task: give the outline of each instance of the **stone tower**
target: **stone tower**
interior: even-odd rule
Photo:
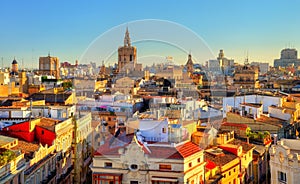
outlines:
[[[194,65],[193,67],[194,64],[193,63],[191,54],[188,55],[188,60],[186,64],[187,72],[191,73],[192,74],[194,70]]]
[[[19,79],[20,91],[24,93],[28,93],[28,83],[26,73],[23,69],[20,73],[19,71]]]
[[[136,47],[131,46],[131,43],[128,28],[127,26],[124,40],[124,46],[118,48],[118,72],[125,71],[126,69],[130,69],[128,70],[134,69],[137,61],[136,60],[136,56],[137,52]]]
[[[48,57],[40,57],[39,60],[39,73],[42,75],[49,75],[53,76],[57,79],[61,78],[60,77],[59,62],[59,58],[57,57],[52,57],[49,53]]]

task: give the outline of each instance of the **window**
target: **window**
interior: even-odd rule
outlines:
[[[137,170],[138,169],[138,165],[134,164],[132,164],[131,166],[130,164],[130,169],[133,170]]]
[[[190,162],[189,165],[189,167],[192,167],[192,162]]]
[[[197,160],[199,164],[201,161],[201,159],[199,158]]]
[[[104,165],[104,167],[108,168],[112,168],[112,163],[110,162],[105,162]]]
[[[133,56],[134,55],[130,54],[130,61],[133,61]]]
[[[166,128],[162,128],[162,133],[166,133]]]
[[[171,170],[171,165],[163,164],[159,164],[159,170]]]
[[[234,172],[236,172],[236,169],[234,167]]]
[[[41,134],[44,135],[44,130],[43,131],[42,129]]]
[[[226,178],[226,174],[224,174],[223,177]]]
[[[231,176],[231,171],[229,171],[229,176]]]
[[[286,178],[286,173],[284,173],[280,171],[278,171],[278,180],[281,182],[286,182],[287,181]]]
[[[130,184],[138,184],[138,181],[130,181]]]

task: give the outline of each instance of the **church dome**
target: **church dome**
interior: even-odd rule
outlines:
[[[18,64],[18,63],[15,58],[12,63],[13,64]]]

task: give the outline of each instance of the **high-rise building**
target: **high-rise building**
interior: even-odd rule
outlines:
[[[49,55],[46,57],[40,57],[39,60],[39,74],[44,75],[48,75],[53,76],[57,79],[61,78],[60,77],[60,72],[59,67],[60,63],[59,62],[59,58],[57,57],[53,57]]]
[[[135,68],[137,60],[136,56],[137,52],[137,51],[136,47],[132,46],[131,47],[131,42],[128,29],[127,27],[124,39],[124,46],[119,47],[118,50],[118,72],[128,69],[132,69]]]
[[[296,67],[300,66],[300,59],[298,59],[297,55],[297,51],[296,49],[286,48],[281,51],[281,55],[280,59],[275,59],[274,62],[274,67],[285,67],[292,66]]]

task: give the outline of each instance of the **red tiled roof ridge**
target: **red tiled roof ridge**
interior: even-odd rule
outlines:
[[[190,141],[187,141],[180,145],[176,146],[176,149],[180,154],[184,158],[188,157],[202,150],[199,146]]]

